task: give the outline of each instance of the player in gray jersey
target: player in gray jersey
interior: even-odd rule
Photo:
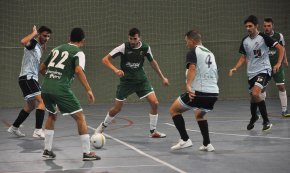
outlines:
[[[49,39],[52,32],[48,27],[42,26],[37,30],[36,26],[33,26],[32,33],[28,35],[21,40],[21,43],[24,47],[24,53],[22,61],[21,70],[19,77],[19,85],[22,91],[25,102],[23,109],[20,112],[17,118],[11,126],[9,127],[8,132],[9,132],[17,136],[22,137],[26,135],[20,131],[19,127],[26,119],[33,110],[36,109],[36,120],[35,129],[33,133],[33,137],[38,138],[44,138],[44,134],[42,128],[45,111],[44,112],[45,107],[41,95],[40,87],[38,82],[38,78],[40,59],[46,46],[46,44]]]
[[[249,89],[251,96],[251,106],[250,108],[252,116],[246,130],[250,130],[254,128],[254,124],[259,118],[256,111],[258,106],[263,119],[263,126],[262,130],[265,131],[270,130],[272,125],[269,121],[265,101],[262,94],[265,90],[268,83],[271,77],[271,72],[275,73],[279,70],[283,58],[284,50],[282,46],[277,42],[268,36],[258,31],[258,20],[256,16],[251,15],[243,22],[247,30],[249,35],[245,37],[242,41],[239,52],[242,54],[240,58],[235,67],[230,70],[229,75],[230,76],[234,75],[233,74],[242,64],[247,63],[247,70]],[[279,53],[279,57],[277,62],[272,69],[269,58],[269,47],[274,47],[278,49]]]
[[[210,152],[215,150],[210,141],[208,127],[208,123],[206,117],[205,118],[206,113],[212,110],[216,101],[217,101],[219,92],[219,88],[217,84],[218,80],[217,64],[216,63],[214,54],[202,45],[201,35],[198,31],[192,30],[187,32],[185,36],[186,45],[190,50],[186,57],[186,87],[187,91],[179,96],[170,107],[170,113],[172,117],[174,123],[176,127],[179,132],[181,138],[177,144],[171,147],[172,150],[176,150],[192,146],[192,142],[189,137],[186,131],[185,124],[182,113],[191,109],[194,109],[194,114],[202,135],[203,137],[203,145],[199,148],[201,151],[205,151]]]

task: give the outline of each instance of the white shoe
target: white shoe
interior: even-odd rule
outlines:
[[[108,126],[105,126],[103,122],[97,127],[97,130],[96,128],[95,133],[103,133],[104,129]]]
[[[166,134],[160,132],[155,129],[149,136],[149,137],[154,138],[165,138],[166,136]]]
[[[8,131],[10,133],[15,135],[19,137],[23,137],[26,135],[20,131],[19,128],[17,128],[12,125],[8,128],[7,132]]]
[[[33,133],[33,137],[35,138],[44,139],[45,137],[44,133],[42,129],[35,129]]]
[[[170,148],[172,149],[170,150],[176,150],[184,148],[191,147],[192,146],[192,142],[189,138],[187,141],[183,141],[181,138],[178,143]]]
[[[202,145],[199,149],[201,151],[213,152],[215,150],[213,146],[210,144],[209,144],[206,146]]]

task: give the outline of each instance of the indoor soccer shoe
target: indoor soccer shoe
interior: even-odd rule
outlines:
[[[270,122],[265,122],[267,123],[263,123],[263,128],[262,129],[263,131],[267,131],[271,129],[272,125]]]
[[[155,129],[149,136],[149,137],[154,138],[165,138],[166,136],[166,134],[160,132]]]
[[[98,156],[97,156],[95,152],[89,152],[91,153],[86,154],[88,153],[83,153],[83,161],[99,160],[102,159]]]
[[[287,110],[286,111],[282,111],[281,115],[284,117],[290,117],[290,115]]]
[[[31,135],[35,138],[44,139],[45,137],[44,133],[42,129],[35,129],[33,135]]]
[[[17,128],[12,125],[8,128],[7,132],[8,131],[10,133],[16,135],[14,136],[23,137],[25,136],[25,134],[21,132],[19,128]]]
[[[249,124],[247,126],[247,130],[252,130],[254,127],[255,122],[261,117],[257,115],[255,118],[251,118]]]
[[[103,133],[104,129],[108,126],[105,126],[103,122],[97,127],[97,130],[96,128],[95,133]]]
[[[46,158],[47,159],[55,159],[56,155],[51,151],[48,151],[47,149],[45,150],[44,151],[42,157]]]
[[[204,151],[211,152],[215,150],[213,146],[210,144],[209,144],[206,146],[202,145],[199,149],[200,151]]]
[[[181,138],[178,143],[170,148],[172,149],[170,150],[177,150],[185,148],[190,147],[192,146],[192,142],[189,138],[187,141],[183,141]]]

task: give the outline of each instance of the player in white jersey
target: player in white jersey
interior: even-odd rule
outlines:
[[[210,143],[207,119],[205,117],[206,113],[212,110],[216,101],[217,101],[219,92],[219,88],[217,84],[218,80],[218,76],[217,67],[214,54],[202,45],[201,35],[198,31],[192,30],[187,32],[185,36],[186,45],[190,50],[186,57],[186,90],[188,91],[180,95],[173,103],[170,108],[170,113],[172,117],[174,123],[181,137],[181,138],[177,144],[171,147],[172,150],[180,149],[192,146],[192,142],[189,137],[186,131],[185,124],[182,113],[191,109],[194,109],[194,114],[202,135],[203,137],[203,145],[199,149],[202,151],[214,151],[214,147]]]
[[[19,127],[26,119],[33,110],[36,109],[36,123],[34,132],[32,137],[39,138],[44,138],[44,134],[42,128],[45,111],[44,112],[45,107],[41,95],[40,87],[38,82],[38,78],[40,59],[46,46],[46,44],[49,39],[52,32],[48,27],[42,26],[37,30],[36,26],[33,26],[32,33],[23,38],[21,42],[24,47],[24,53],[22,61],[21,71],[19,77],[19,85],[22,91],[24,97],[25,103],[24,107],[20,112],[17,118],[11,126],[9,127],[8,132],[9,132],[17,136],[22,137],[26,135],[20,131]]]
[[[259,118],[256,111],[258,106],[260,112],[263,119],[263,126],[262,130],[265,131],[270,130],[272,125],[269,120],[267,112],[266,105],[263,94],[268,83],[271,78],[271,72],[276,73],[280,68],[284,53],[283,47],[277,42],[268,36],[258,31],[258,21],[257,16],[251,15],[243,22],[247,30],[249,35],[244,38],[241,43],[240,50],[241,56],[235,67],[230,70],[229,75],[230,76],[234,75],[233,74],[242,64],[247,63],[247,71],[249,87],[250,92],[251,96],[251,118],[246,130],[251,130],[254,128],[254,124]],[[279,57],[277,63],[272,68],[269,59],[269,47],[274,47],[278,49],[279,53]]]

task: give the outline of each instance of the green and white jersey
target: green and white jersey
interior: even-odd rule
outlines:
[[[42,88],[42,92],[45,93],[52,93],[55,95],[60,95],[67,92],[70,88],[73,81],[75,72],[75,68],[77,65],[81,66],[84,71],[85,63],[85,55],[81,49],[75,45],[70,43],[68,43],[59,46],[53,49],[44,63],[47,67],[47,69],[43,83]]]
[[[272,68],[277,63],[279,55],[278,54],[278,49],[274,47],[271,47],[269,50],[269,57]],[[285,46],[285,42],[284,38],[282,34],[278,32],[273,32],[272,36],[271,34],[270,36],[273,40],[279,43],[283,46]]]
[[[118,56],[121,56],[120,67],[124,72],[124,76],[120,78],[121,83],[122,82],[129,83],[139,83],[144,81],[147,80],[143,67],[145,57],[147,57],[147,59],[150,63],[153,59],[153,56],[149,45],[145,43],[140,42],[140,46],[137,48],[132,48],[129,43],[130,42],[125,42],[127,43],[124,43],[112,50],[109,54],[114,58]]]

